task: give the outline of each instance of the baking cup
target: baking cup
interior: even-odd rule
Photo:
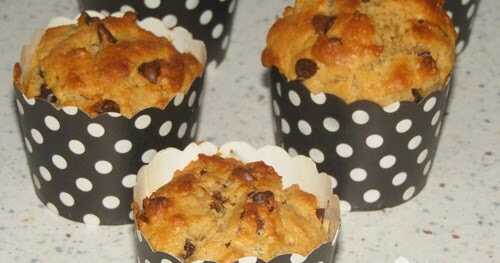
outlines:
[[[233,22],[234,13],[238,0],[180,0],[178,1],[170,0],[79,0],[81,10],[97,10],[111,13],[119,11],[127,11],[132,10],[136,12],[140,18],[155,17],[163,20],[168,26],[172,27],[177,25],[185,28],[189,31],[193,33],[194,37],[201,40],[206,44],[208,52],[208,62],[212,62],[218,64],[222,62],[229,44]]]
[[[348,210],[376,210],[399,205],[412,198],[424,188],[437,148],[443,115],[446,108],[449,88],[434,92],[418,103],[408,101],[395,103],[383,108],[377,104],[369,101],[359,101],[347,104],[337,96],[323,93],[313,94],[299,81],[289,81],[274,68],[271,73],[272,85],[272,105],[274,112],[277,144],[282,145],[292,154],[297,153],[310,156],[317,164],[319,170],[333,176],[336,182],[334,189],[341,199],[341,208]]]
[[[447,11],[448,14],[452,19],[455,25],[455,29],[458,34],[456,50],[457,54],[461,54],[465,49],[468,46],[472,29],[473,22],[476,16],[481,0],[446,0],[444,7]]]
[[[174,148],[168,148],[158,153],[153,159],[150,164],[143,167],[139,171],[137,184],[134,190],[134,202],[141,207],[143,200],[163,185],[171,180],[175,171],[183,169],[192,161],[196,160],[199,154],[214,155],[218,153],[223,157],[231,157],[246,162],[263,161],[274,168],[282,178],[285,187],[295,184],[299,185],[302,190],[314,194],[318,199],[320,206],[326,208],[325,218],[329,220],[330,224],[329,240],[321,245],[306,256],[292,253],[280,255],[269,261],[276,263],[295,263],[302,262],[313,263],[322,262],[329,263],[333,261],[336,243],[340,226],[338,199],[331,191],[331,177],[323,173],[318,173],[314,162],[305,156],[292,157],[281,148],[274,146],[266,146],[257,150],[244,142],[234,142],[218,147],[208,142],[200,144],[191,144],[182,151]],[[137,262],[161,263],[168,262],[179,263],[184,261],[169,254],[153,251],[145,238],[137,230]],[[238,259],[234,262],[248,263],[265,262],[254,255]],[[196,262],[211,262],[205,259]]]
[[[145,109],[129,119],[118,113],[107,113],[91,119],[87,114],[75,107],[65,107],[58,109],[52,104],[42,99],[28,99],[19,90],[15,88],[15,101],[29,166],[36,194],[46,206],[64,218],[88,224],[116,225],[132,223],[131,205],[137,170],[143,165],[149,162],[157,151],[166,147],[185,147],[196,135],[196,123],[199,111],[200,96],[203,86],[203,78],[197,78],[186,94],[179,93],[164,109],[154,108]],[[63,18],[56,18],[55,24],[70,20]]]

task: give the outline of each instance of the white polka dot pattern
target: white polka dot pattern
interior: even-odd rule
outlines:
[[[325,242],[305,256],[293,253],[285,254],[277,256],[267,261],[267,262],[281,263],[319,263],[330,262],[330,260],[335,251],[336,244],[336,240],[330,240]],[[142,263],[182,263],[174,256],[166,253],[158,252],[154,252],[145,240],[145,239],[140,232],[136,230],[136,234],[134,235],[136,239],[137,262]],[[264,261],[255,256],[247,256],[235,260],[234,263],[265,263],[266,261]],[[202,260],[196,260],[192,263],[209,263],[212,261]]]
[[[323,94],[324,99],[310,93],[299,81],[288,81],[275,70],[271,74],[273,86],[270,90],[272,94],[272,106],[277,126],[276,136],[278,145],[282,145],[291,153],[309,156],[314,160],[320,170],[335,175],[336,186],[335,191],[351,210],[375,210],[398,205],[406,201],[402,196],[409,187],[414,186],[414,192],[405,196],[413,196],[422,190],[429,175],[439,138],[435,135],[439,133],[447,100],[447,88],[429,95],[419,103],[405,101],[397,102],[385,107],[366,101],[360,101],[349,104],[331,94]]]
[[[92,190],[93,186],[92,182],[88,179],[84,178],[78,178],[75,183],[78,189],[84,192],[88,192]]]
[[[467,45],[469,41],[471,33],[472,27],[473,22],[476,16],[477,10],[480,0],[469,0],[467,1],[463,0],[461,1],[457,0],[455,1],[445,1],[444,7],[452,19],[456,27],[458,34],[457,43],[458,43],[456,51],[459,54],[463,52]]]
[[[15,98],[23,112],[18,111],[26,151],[29,155],[28,159],[34,187],[38,197],[61,216],[75,221],[93,224],[113,225],[130,223],[130,206],[133,188],[136,182],[136,173],[145,162],[149,162],[157,150],[172,147],[183,148],[189,144],[196,132],[195,125],[199,113],[200,97],[203,79],[197,79],[192,87],[185,95],[185,99],[178,100],[177,106],[173,101],[163,110],[157,109],[147,109],[128,119],[120,115],[112,116],[107,113],[92,119],[82,112],[66,107],[65,110],[58,110],[46,102],[38,100],[28,103],[18,91]]]

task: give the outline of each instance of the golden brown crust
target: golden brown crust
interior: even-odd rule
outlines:
[[[102,20],[82,15],[76,25],[61,26],[48,29],[42,37],[35,52],[29,70],[21,77],[20,73],[15,76],[16,86],[30,98],[42,96],[45,88],[52,96],[52,102],[59,106],[76,106],[93,117],[104,111],[120,111],[124,116],[129,117],[142,110],[151,107],[164,108],[177,92],[186,92],[190,87],[194,79],[202,74],[203,67],[192,54],[180,54],[167,39],[159,37],[139,27],[136,22],[136,16],[132,13],[126,13],[123,18],[109,17]],[[150,67],[144,72],[145,64],[157,62],[157,67]],[[102,108],[106,101],[112,101],[115,106]]]
[[[328,238],[327,229],[328,222],[323,222],[321,210],[317,210],[317,201],[314,195],[301,191],[296,184],[284,190],[280,178],[273,168],[261,162],[245,164],[234,159],[200,155],[198,160],[194,161],[181,171],[176,172],[172,181],[158,190],[143,202],[143,210],[139,211],[137,203],[133,206],[137,225],[154,250],[170,253],[189,262],[204,259],[220,262],[233,262],[240,257],[249,256],[257,256],[265,261],[280,254],[293,252],[306,255]]]
[[[360,100],[369,100],[384,106],[396,101],[415,100],[414,92],[425,96],[445,86],[454,64],[456,35],[452,23],[442,7],[443,0],[296,0],[295,6],[286,8],[283,17],[278,19],[269,32],[267,40],[267,46],[262,55],[262,63],[268,67],[275,67],[290,80],[301,79],[312,93],[324,92],[336,95],[348,102]],[[304,60],[314,63],[317,67],[304,67]]]

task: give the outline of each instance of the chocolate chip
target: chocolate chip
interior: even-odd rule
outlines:
[[[310,59],[305,58],[303,59],[299,59],[296,64],[295,69],[298,78],[302,79],[306,79],[310,78],[315,75],[318,69],[317,65],[314,61]]]
[[[142,76],[152,83],[157,84],[159,74],[160,76],[161,64],[161,60],[154,60],[150,62],[146,62],[139,66],[138,70]]]
[[[274,201],[274,196],[273,192],[269,191],[266,191],[262,192],[251,192],[249,195],[253,202],[261,204],[262,203],[267,203],[271,201]]]
[[[106,99],[105,99],[100,102],[96,103],[95,107],[94,105],[94,110],[99,114],[110,112],[113,112],[120,113],[120,107],[117,103],[112,100]]]
[[[316,209],[316,215],[318,219],[319,219],[322,224],[323,222],[325,213],[325,209],[323,208],[320,208]]]
[[[315,15],[312,20],[312,23],[316,33],[321,34],[326,34],[330,28],[331,28],[335,21],[336,17],[332,16],[319,15]]]
[[[257,217],[256,220],[257,231],[256,231],[258,235],[262,235],[263,230],[265,223],[260,217]]]
[[[248,195],[254,203],[261,204],[265,204],[265,205],[268,209],[269,212],[272,212],[275,208],[274,196],[273,192],[269,191],[265,191],[263,192],[252,192],[248,194]]]
[[[255,177],[252,175],[253,171],[252,169],[245,167],[238,167],[234,169],[233,168],[232,174],[233,176],[237,176],[243,178],[245,181],[250,182],[255,180]]]
[[[209,172],[205,169],[203,169],[200,171],[200,175],[204,175],[208,173]]]
[[[42,79],[45,79],[45,73],[41,70],[40,71],[39,69],[38,74]]]
[[[191,240],[187,239],[185,240],[184,249],[185,253],[183,257],[185,259],[186,259],[193,255],[194,252],[196,247],[194,246],[196,245],[192,244]]]
[[[43,99],[51,103],[55,103],[57,102],[57,98],[53,93],[51,89],[48,89],[46,84],[42,84],[40,88],[40,94],[37,98]]]
[[[231,242],[228,242],[224,244],[227,249],[230,245],[231,247]]]
[[[210,208],[215,210],[218,213],[220,213],[224,211],[225,210],[224,203],[228,202],[227,201],[227,199],[223,197],[221,193],[220,192],[216,192],[212,194],[212,198],[213,200],[210,204]]]
[[[97,27],[98,34],[100,42],[102,43],[107,42],[105,43],[110,43],[114,44],[118,42],[118,41],[106,27],[104,24],[100,23]]]
[[[422,57],[426,57],[431,56],[431,53],[428,51],[420,51],[422,52],[419,52],[418,51],[417,56]]]
[[[424,51],[417,53],[417,57],[418,55],[421,59],[422,57],[422,66],[431,70],[436,69],[437,69],[436,61],[434,59],[429,51]]]
[[[244,218],[246,214],[246,210],[245,209],[241,212],[240,217],[240,219],[243,219]]]
[[[411,90],[413,97],[414,95],[414,99],[416,103],[419,103],[423,98],[419,90],[417,89],[413,89]]]

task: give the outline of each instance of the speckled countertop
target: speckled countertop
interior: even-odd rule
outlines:
[[[410,202],[399,207],[378,212],[345,214],[336,262],[342,263],[355,262],[500,262],[500,256],[500,103],[500,1],[489,0],[482,3],[475,26],[471,44],[459,60],[456,77],[457,81],[437,157],[428,185],[421,194]],[[33,191],[20,137],[18,133],[12,99],[11,78],[12,66],[19,58],[21,45],[27,41],[34,30],[46,24],[50,17],[63,15],[72,16],[77,13],[76,1],[58,0],[47,1],[19,0],[0,0],[0,79],[4,84],[0,99],[0,177],[2,181],[0,188],[0,262],[134,262],[132,226],[110,227],[89,227],[67,221],[54,215],[39,202]],[[200,139],[210,140],[220,144],[229,140],[245,140],[257,146],[273,143],[270,97],[260,62],[260,52],[264,44],[265,33],[287,1],[262,1],[258,4],[250,0],[242,0],[236,15],[233,38],[227,59],[209,80],[200,127]]]

